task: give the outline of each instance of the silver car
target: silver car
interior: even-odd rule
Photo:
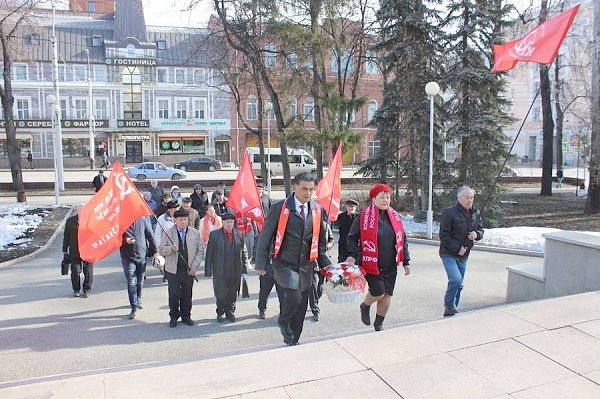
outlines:
[[[167,167],[163,164],[159,162],[144,162],[134,167],[130,167],[127,172],[129,177],[142,181],[148,179],[161,179],[180,180],[187,177],[185,170]]]

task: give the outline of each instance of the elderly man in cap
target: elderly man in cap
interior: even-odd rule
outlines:
[[[221,216],[225,213],[231,211],[227,208],[226,203],[226,198],[224,195],[223,191],[219,189],[218,189],[212,194],[215,194],[215,199],[212,203],[213,206],[217,215]]]
[[[181,208],[189,213],[189,226],[193,227],[198,230],[199,228],[200,217],[198,211],[194,210],[192,206],[192,199],[189,197],[183,197],[182,201],[182,205]]]
[[[358,200],[351,199],[347,199],[345,203],[346,207],[346,210],[338,215],[337,223],[339,232],[338,258],[338,262],[342,262],[346,260],[348,256],[347,241],[348,234],[352,225],[357,215]]]
[[[213,286],[216,299],[216,306],[217,320],[222,323],[224,315],[232,323],[237,320],[234,314],[236,307],[236,301],[240,288],[241,276],[247,274],[248,254],[242,233],[234,228],[236,218],[232,213],[226,212],[222,216],[223,227],[210,233],[206,251],[205,266],[205,277],[213,277]]]
[[[164,269],[168,284],[170,327],[176,327],[180,316],[183,323],[189,326],[193,326],[195,322],[191,319],[192,299],[192,292],[195,275],[200,264],[200,235],[197,229],[188,226],[188,213],[182,209],[178,209],[174,214],[174,225],[165,231],[160,241],[159,252],[165,259]]]

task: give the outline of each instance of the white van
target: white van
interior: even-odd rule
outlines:
[[[312,156],[309,153],[302,149],[296,149],[288,148],[288,160],[290,168],[290,173],[292,177],[301,172],[316,172],[316,162]],[[282,161],[280,148],[265,148],[265,158],[268,158],[270,152],[270,164],[271,176],[282,175],[283,173]],[[253,169],[256,176],[261,177],[261,172],[260,151],[258,147],[246,147],[253,165]]]

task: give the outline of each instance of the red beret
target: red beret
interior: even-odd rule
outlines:
[[[382,183],[378,183],[373,186],[369,194],[371,199],[375,198],[379,193],[383,192],[392,193],[392,191],[391,187],[386,184]]]

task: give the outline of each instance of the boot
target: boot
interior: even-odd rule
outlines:
[[[457,310],[455,306],[453,305],[444,304],[445,311],[444,312],[443,316],[446,317],[455,315],[457,312]]]
[[[374,325],[375,332],[376,331],[382,331],[383,329],[383,322],[385,318],[385,316],[376,315],[376,317],[373,325]]]
[[[364,302],[360,304],[361,320],[367,326],[371,324],[370,319],[370,306],[367,306]]]

